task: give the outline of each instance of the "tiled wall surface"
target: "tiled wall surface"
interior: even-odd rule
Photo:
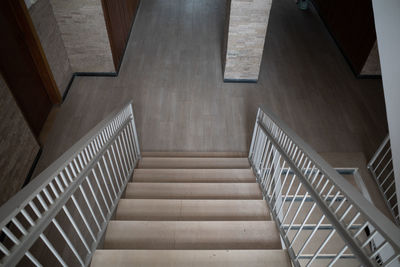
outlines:
[[[61,34],[69,59],[73,72],[114,72],[115,70],[107,31],[102,7],[101,0],[50,0]]]
[[[29,128],[29,127],[24,118],[13,97],[1,75],[0,76],[0,161],[0,206],[4,203],[17,192],[19,191],[23,184],[35,158],[39,150],[39,146]]]
[[[52,7],[49,0],[38,0],[35,4],[30,7],[29,12],[35,27],[48,62],[61,95],[63,94],[72,76],[72,71],[68,57],[57,22],[54,16]]]
[[[227,14],[229,21],[229,25],[227,33],[227,45],[225,61],[224,79],[233,80],[257,80],[262,57],[269,16],[272,0],[231,0],[230,14]]]

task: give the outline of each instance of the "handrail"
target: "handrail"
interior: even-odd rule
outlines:
[[[87,266],[104,233],[110,219],[140,157],[140,150],[136,130],[131,101],[121,109],[114,111],[98,124],[30,183],[7,202],[0,209],[0,227],[3,238],[0,243],[0,253],[1,265],[12,266],[23,260],[28,260],[36,266],[42,266],[43,261],[48,261],[49,255],[43,255],[36,253],[40,248],[49,250],[55,261],[63,266],[72,265]],[[57,234],[62,237],[54,239]],[[65,256],[72,253],[71,257]]]
[[[394,174],[394,170],[392,160],[392,155],[391,150],[390,139],[389,135],[387,135],[375,153],[370,161],[368,162],[367,167],[371,173],[385,202],[393,217],[396,223],[400,226],[400,214],[398,205],[398,201],[396,191],[396,186]]]
[[[361,263],[366,266],[377,266],[378,257],[384,267],[396,263],[400,252],[400,230],[374,206],[362,196],[360,192],[338,173],[282,121],[269,112],[267,113],[259,109],[253,135],[249,156],[250,161],[273,217],[277,224],[284,243],[295,266],[302,266],[308,258],[307,266],[316,261],[330,259],[329,267],[341,260],[348,259],[350,254],[358,258]],[[320,225],[327,220],[332,227],[327,237],[321,238]],[[318,215],[322,216],[312,224],[316,226],[309,234],[304,227]],[[338,251],[330,251],[333,243],[337,244],[342,242],[342,249]],[[312,242],[320,242],[320,246],[311,252],[307,251],[313,249],[308,245]],[[306,199],[313,199],[311,208],[304,204]],[[301,223],[300,227],[293,228],[293,225]],[[303,241],[304,234],[308,237]]]

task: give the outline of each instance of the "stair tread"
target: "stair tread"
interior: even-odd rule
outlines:
[[[171,168],[175,169],[178,168],[189,168],[193,169],[198,168],[204,169],[205,168],[211,169],[230,168],[250,168],[248,160],[249,159],[245,157],[241,158],[224,158],[188,157],[142,157],[139,162],[138,168],[164,168],[162,169]]]
[[[187,151],[171,152],[166,152],[150,151],[148,152],[141,152],[142,157],[210,157],[234,158],[241,157],[246,157],[248,156],[248,152],[191,152]]]
[[[111,221],[108,226],[104,243],[104,248],[109,249],[281,249],[280,237],[276,228],[275,222],[271,221]]]
[[[146,199],[121,199],[118,205],[116,213],[116,220],[136,220],[193,221],[213,221],[246,220],[271,220],[267,205],[264,200],[196,200]]]
[[[251,169],[135,169],[133,176],[133,182],[256,182],[255,177]]]
[[[105,250],[97,250],[94,255],[90,266],[95,267],[111,266],[118,267],[138,266],[147,267],[163,267],[167,266],[184,267],[190,266],[193,267],[202,267],[206,266],[213,267],[223,267],[227,266],[234,267],[250,266],[255,267],[273,267],[278,266],[283,267],[287,267],[291,266],[290,260],[288,254],[285,250]]]
[[[136,199],[262,199],[262,194],[258,184],[256,183],[128,183],[125,194],[125,198]]]

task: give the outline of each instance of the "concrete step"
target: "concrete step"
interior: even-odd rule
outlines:
[[[262,194],[258,184],[256,183],[128,183],[125,194],[125,198],[134,199],[262,199]]]
[[[263,220],[271,220],[265,200],[175,200],[165,199],[161,200],[157,199],[121,199],[117,208],[115,220],[139,220],[180,221],[243,221],[248,220],[252,221]]]
[[[245,266],[260,267],[273,267],[277,266],[284,267],[290,267],[291,265],[288,253],[284,250],[97,250],[94,255],[91,265],[93,267],[126,267],[130,266],[153,267],[202,267],[206,266],[211,267],[241,267]]]
[[[256,179],[251,169],[135,169],[133,176],[133,182],[203,182],[209,183],[218,182],[223,183],[231,182],[235,183],[246,182],[256,182]]]
[[[152,152],[141,152],[142,157],[198,157],[204,157],[217,158],[215,157],[229,158],[248,157],[248,152],[183,152],[185,151],[179,152],[157,152],[150,151]]]
[[[104,244],[104,249],[201,249],[281,249],[280,237],[274,221],[269,221],[175,221],[111,221],[108,226],[105,237]]]
[[[139,161],[138,168],[158,168],[165,169],[169,168],[176,169],[182,168],[197,169],[199,168],[202,169],[206,168],[211,169],[233,169],[250,168],[250,166],[247,157],[239,158],[213,158],[197,157],[199,158],[191,157],[144,157]]]

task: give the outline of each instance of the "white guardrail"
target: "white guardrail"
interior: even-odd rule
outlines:
[[[397,224],[400,225],[400,216],[398,203],[396,191],[396,186],[394,174],[394,170],[392,160],[391,148],[389,135],[388,134],[370,161],[367,166],[376,182],[384,200],[385,200],[386,204]]]
[[[309,146],[278,118],[259,109],[255,126],[249,155],[249,159],[272,215],[278,226],[282,240],[283,245],[287,250],[294,266],[332,266],[336,264],[343,266],[399,266],[400,242],[400,229],[365,198],[361,194],[356,188],[340,175]]]
[[[130,103],[120,110],[114,112],[107,117],[30,183],[0,208],[0,227],[1,231],[0,248],[1,265],[8,266],[13,266],[17,264],[40,266],[87,266],[103,235],[110,219],[140,157],[140,153],[133,113],[132,104]]]

